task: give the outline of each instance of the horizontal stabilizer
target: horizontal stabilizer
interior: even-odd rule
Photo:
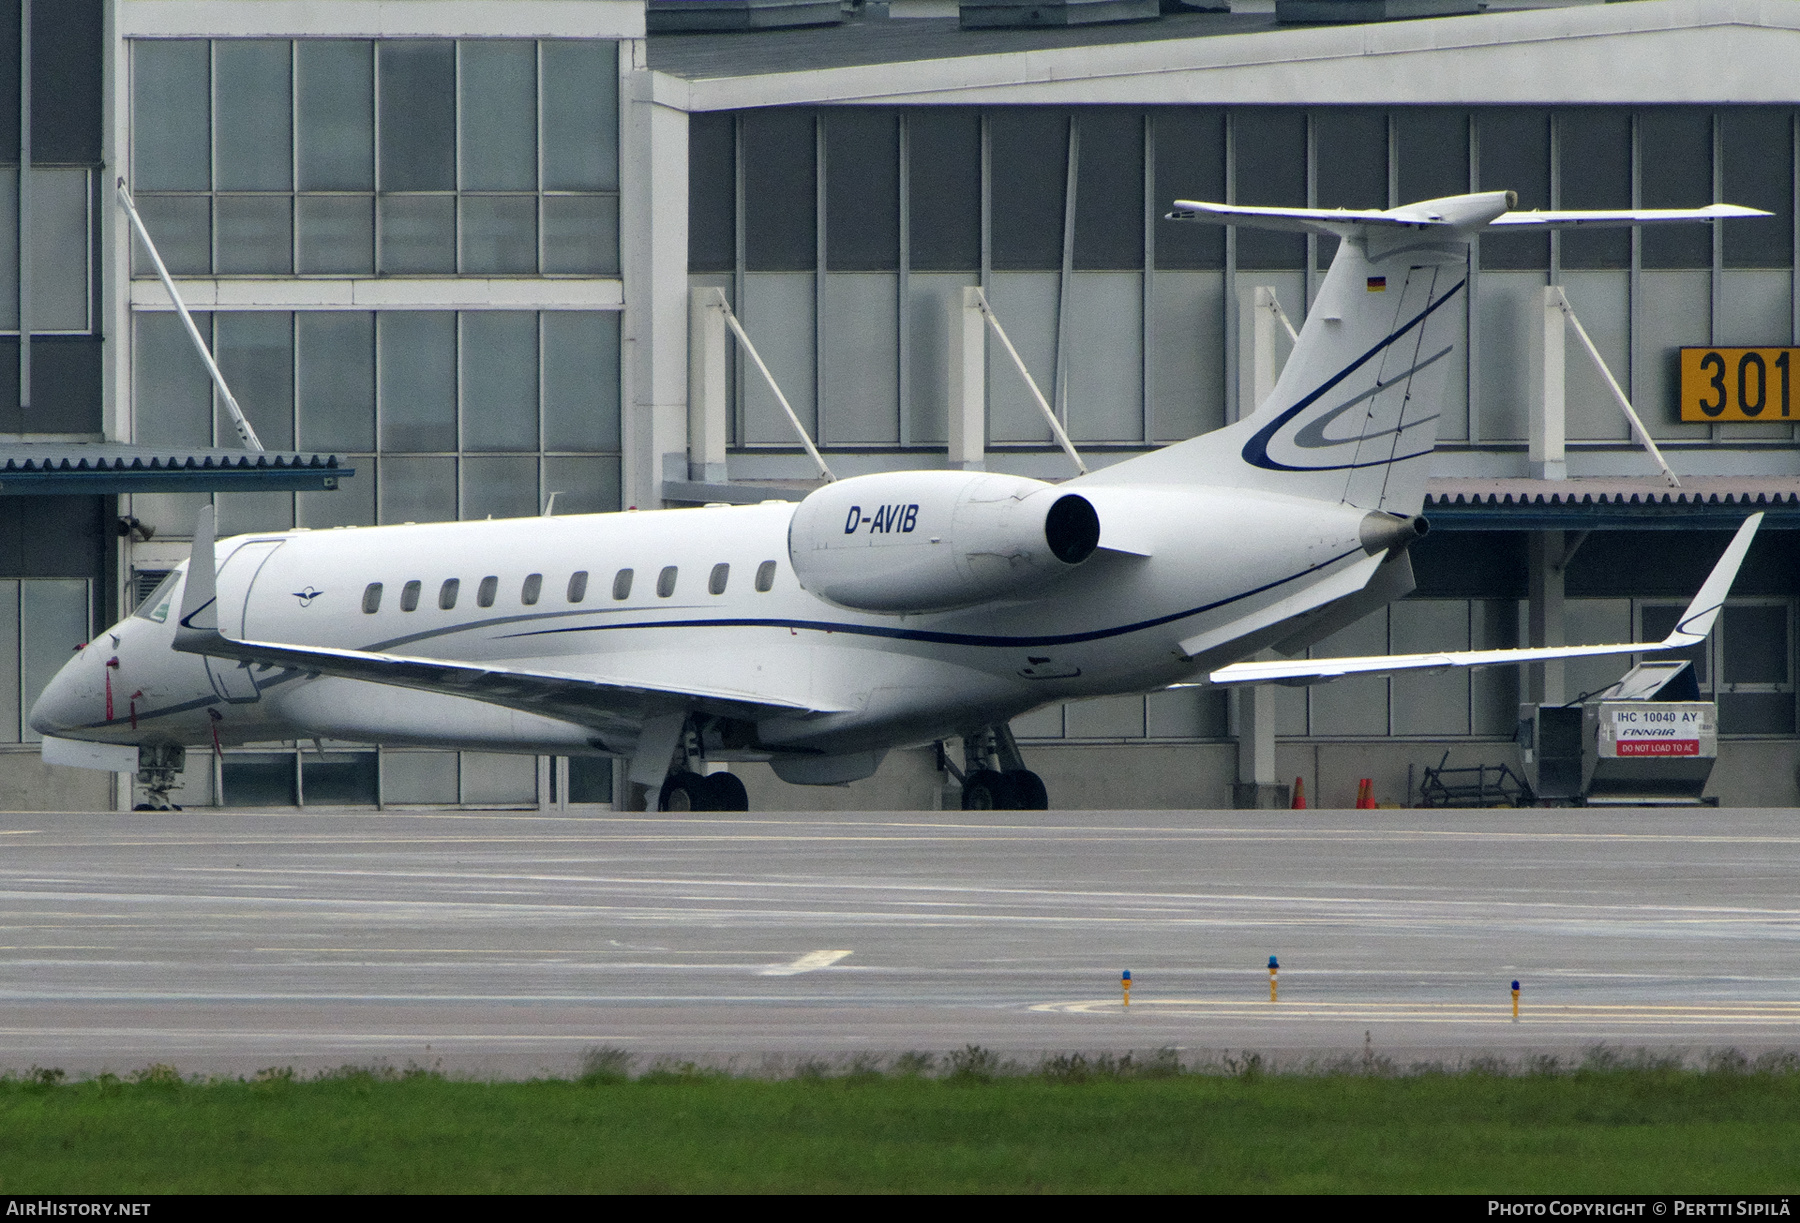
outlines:
[[[1740,527],[1713,570],[1668,637],[1661,642],[1462,651],[1420,654],[1234,663],[1209,675],[1213,684],[1228,685],[1274,682],[1319,682],[1357,674],[1381,674],[1412,670],[1437,670],[1535,662],[1569,658],[1627,654],[1686,648],[1703,641],[1711,630],[1763,517],[1760,512],[1749,517]]]
[[[1294,232],[1309,232],[1346,237],[1361,228],[1463,231],[1468,234],[1483,228],[1523,231],[1577,228],[1610,228],[1677,222],[1701,222],[1773,215],[1764,210],[1720,203],[1689,209],[1512,211],[1516,198],[1509,192],[1488,192],[1411,204],[1388,210],[1293,208],[1237,205],[1177,200],[1167,220],[1206,222]]]

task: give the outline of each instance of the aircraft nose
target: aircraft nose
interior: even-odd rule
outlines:
[[[63,665],[47,685],[32,706],[28,719],[31,729],[40,734],[57,736],[70,729],[102,720],[104,711],[95,708],[82,671],[94,661],[86,657],[88,651],[84,649]]]

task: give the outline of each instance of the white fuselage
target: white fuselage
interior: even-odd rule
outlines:
[[[1238,489],[1143,487],[1095,491],[1103,523],[1100,550],[1049,586],[951,611],[918,614],[853,612],[801,589],[788,556],[793,503],[250,535],[218,543],[218,627],[231,638],[521,667],[540,672],[774,699],[814,712],[769,713],[720,756],[869,751],[966,733],[1055,700],[1163,688],[1261,645],[1249,638],[1199,656],[1181,648],[1205,630],[1231,639],[1230,624],[1364,558],[1357,532],[1364,510]],[[630,753],[637,725],[601,707],[579,720],[545,717],[465,697],[179,653],[170,648],[182,596],[178,580],[87,647],[54,680],[32,712],[33,727],[55,737],[139,744],[211,745],[308,738],[563,754]]]

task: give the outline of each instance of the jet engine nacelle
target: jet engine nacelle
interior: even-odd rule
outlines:
[[[946,610],[1022,593],[1056,579],[1085,561],[1098,545],[1101,523],[1088,499],[1035,479],[977,472],[915,472],[872,474],[835,482],[811,493],[797,506],[789,530],[789,555],[802,587],[833,603],[858,610],[896,613]]]

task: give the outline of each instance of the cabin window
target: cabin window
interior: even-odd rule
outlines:
[[[708,586],[709,592],[714,595],[721,595],[726,591],[729,575],[729,563],[719,563],[714,565],[709,576]]]
[[[452,578],[444,581],[441,586],[438,598],[439,609],[448,610],[453,609],[456,605],[460,587],[460,579]]]
[[[496,599],[498,583],[498,577],[492,575],[483,578],[478,588],[477,599],[479,607],[484,608],[492,607]]]
[[[379,611],[384,585],[380,582],[369,583],[365,590],[362,602],[362,609],[365,614],[374,614]]]
[[[773,560],[766,560],[759,565],[755,580],[755,591],[766,593],[772,589],[777,568],[777,562]]]
[[[632,588],[634,573],[632,568],[623,568],[618,571],[615,577],[612,588],[612,598],[622,601],[628,598]]]
[[[409,580],[403,587],[401,602],[401,609],[405,612],[415,611],[418,605],[422,584],[420,580]]]
[[[539,600],[542,584],[542,575],[535,573],[527,576],[524,580],[521,592],[521,602],[527,606],[535,605]]]
[[[662,569],[658,579],[657,588],[658,597],[666,598],[671,597],[675,591],[678,572],[678,567],[671,565]]]
[[[588,581],[588,571],[576,571],[570,577],[567,589],[567,602],[572,603],[579,603],[584,600]]]

